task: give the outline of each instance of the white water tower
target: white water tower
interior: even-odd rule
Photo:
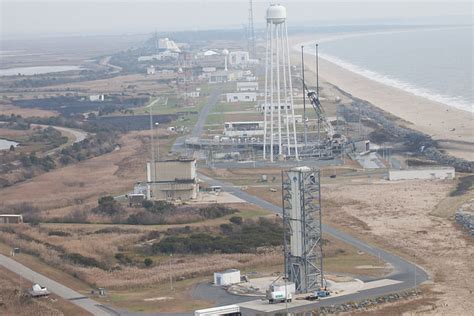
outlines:
[[[298,160],[298,153],[294,110],[291,75],[290,56],[286,18],[287,17],[286,8],[280,5],[271,5],[267,10],[266,19],[267,23],[266,34],[265,93],[264,104],[262,108],[264,115],[264,136],[263,157],[267,159],[269,149],[270,153],[270,159],[273,163],[275,156],[281,160],[285,157],[294,157]]]
[[[229,51],[227,49],[223,49],[222,51],[222,55],[226,56],[225,57],[225,63],[224,70],[227,71],[228,71],[228,59]]]

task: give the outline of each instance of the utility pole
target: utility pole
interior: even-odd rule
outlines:
[[[303,107],[303,111],[304,131],[304,138],[305,148],[307,145],[307,122],[306,111],[305,84],[305,78],[304,59],[304,47],[302,44],[301,48],[302,72],[302,80],[303,84],[302,85]]]
[[[151,181],[152,183],[156,181],[156,171],[155,158],[154,141],[154,137],[153,118],[152,109],[153,105],[151,105],[149,110],[150,118],[150,128],[151,138],[150,136],[151,142],[151,167],[152,165],[151,174],[152,172]]]

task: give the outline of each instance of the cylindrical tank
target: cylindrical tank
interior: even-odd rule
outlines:
[[[267,23],[279,24],[285,22],[287,14],[286,12],[286,8],[280,5],[269,5],[271,6],[267,9],[266,20],[267,18]]]

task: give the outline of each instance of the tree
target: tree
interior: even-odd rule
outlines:
[[[241,225],[243,221],[242,217],[238,216],[233,216],[228,220],[232,223],[236,225]]]
[[[150,267],[153,263],[153,260],[149,258],[145,258],[144,260],[144,264],[146,267]]]
[[[98,207],[94,208],[92,212],[98,213],[102,213],[110,216],[118,214],[122,209],[120,205],[115,200],[112,196],[105,196],[98,199]]]
[[[13,145],[11,145],[9,149],[11,151],[15,151],[15,146]]]

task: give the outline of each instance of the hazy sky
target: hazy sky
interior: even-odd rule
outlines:
[[[150,32],[154,30],[163,31],[227,28],[239,28],[248,21],[248,0],[143,0],[139,1],[87,0],[80,1],[74,0],[48,1],[0,0],[1,10],[1,34],[3,38],[22,35],[89,34]],[[298,0],[275,1],[287,7],[289,25],[307,25],[349,23],[358,23],[376,19],[382,21],[406,20],[411,22],[413,18],[434,17],[451,17],[461,15],[472,15],[473,1],[463,1],[390,0],[362,1],[348,0],[344,1]],[[254,1],[254,16],[256,27],[263,26],[265,11],[270,1]],[[436,19],[425,19],[431,22]]]

